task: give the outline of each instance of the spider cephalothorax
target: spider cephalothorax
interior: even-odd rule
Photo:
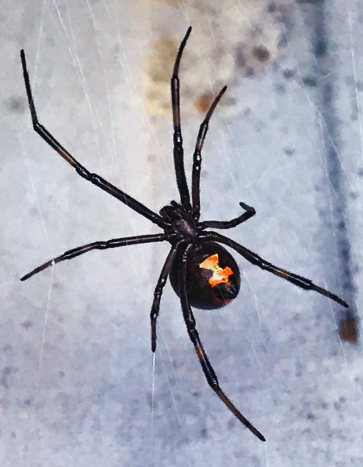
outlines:
[[[34,130],[76,170],[79,175],[121,201],[129,207],[163,229],[164,233],[113,239],[106,241],[98,241],[72,249],[36,268],[20,280],[25,280],[48,267],[64,260],[73,258],[94,249],[105,249],[145,243],[168,241],[172,246],[166,259],[156,286],[150,315],[151,321],[151,342],[152,352],[156,351],[156,322],[159,312],[161,295],[168,276],[176,293],[180,298],[185,323],[208,383],[218,396],[241,422],[253,432],[260,440],[265,441],[263,436],[241,413],[221,390],[217,378],[205,352],[196,329],[196,323],[191,306],[207,309],[216,309],[224,306],[237,296],[240,286],[240,273],[237,264],[231,255],[220,243],[225,244],[236,251],[249,262],[306,290],[313,290],[335,301],[345,307],[349,306],[336,295],[316,285],[310,280],[275,266],[236,242],[207,228],[228,229],[235,227],[255,215],[255,209],[242,202],[239,203],[244,211],[240,216],[229,221],[207,221],[199,222],[200,212],[200,184],[201,152],[211,116],[226,89],[222,89],[213,102],[199,130],[193,157],[192,184],[192,203],[185,175],[180,115],[178,71],[181,57],[191,29],[189,28],[181,44],[177,55],[171,80],[171,90],[174,133],[173,142],[174,162],[177,184],[180,196],[180,204],[174,201],[162,208],[159,215],[154,212],[98,175],[90,172],[77,161],[39,122],[37,117],[26,64],[25,53],[21,50],[21,58],[26,89]]]
[[[181,205],[172,200],[170,204],[160,209],[160,214],[165,222],[164,231],[170,238],[170,243],[175,244],[182,240],[196,242],[198,234],[197,229],[197,225],[192,215]]]

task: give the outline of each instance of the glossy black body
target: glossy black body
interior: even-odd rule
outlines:
[[[237,263],[228,251],[216,242],[207,241],[200,244],[196,244],[189,250],[186,277],[186,290],[190,305],[197,308],[210,310],[224,307],[234,299],[238,295],[240,288],[240,273]],[[223,282],[212,287],[209,281],[213,274],[213,270],[201,268],[200,264],[215,254],[218,254],[219,266],[223,269],[228,267],[234,272],[228,278],[227,282]],[[178,266],[181,260],[181,251],[179,251],[176,256],[170,275],[170,282],[176,294],[180,297],[179,270]]]
[[[163,233],[141,235],[104,241],[96,241],[67,251],[61,255],[39,266],[20,279],[24,281],[48,267],[65,260],[69,260],[92,250],[100,250],[132,245],[168,241],[172,246],[165,261],[156,286],[150,314],[151,326],[151,348],[154,353],[156,349],[156,324],[159,313],[161,296],[169,275],[173,288],[179,297],[188,334],[193,344],[207,381],[210,386],[236,417],[254,434],[261,440],[265,441],[264,437],[242,414],[224,393],[221,389],[216,375],[200,340],[191,306],[207,309],[216,309],[224,306],[237,296],[240,286],[240,276],[239,269],[234,259],[219,243],[225,244],[237,252],[250,263],[280,277],[305,290],[313,290],[335,301],[343,306],[348,307],[346,303],[336,295],[316,285],[310,280],[273,265],[238,243],[216,232],[206,230],[210,228],[230,229],[246,221],[255,215],[255,209],[242,202],[238,203],[244,211],[240,216],[228,221],[199,221],[200,213],[200,175],[202,158],[201,153],[211,117],[219,101],[226,90],[226,85],[216,97],[199,129],[193,156],[192,183],[192,199],[191,201],[184,168],[184,157],[180,113],[180,97],[178,72],[182,53],[192,28],[189,28],[181,44],[177,55],[171,80],[171,92],[173,123],[173,149],[175,173],[180,199],[180,204],[174,201],[162,208],[159,215],[97,174],[90,172],[71,155],[38,120],[30,84],[24,50],[20,53],[27,96],[34,130],[69,164],[75,169],[79,176],[95,185],[163,229]],[[209,256],[218,254],[218,265],[223,268],[230,268],[233,274],[228,274],[228,281],[212,286],[209,281],[212,272],[199,266]]]

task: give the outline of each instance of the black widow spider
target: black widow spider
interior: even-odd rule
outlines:
[[[173,288],[180,299],[187,331],[193,344],[208,383],[218,396],[244,425],[261,440],[265,441],[264,437],[238,410],[220,388],[217,377],[211,365],[200,340],[191,306],[204,309],[216,309],[226,305],[237,296],[240,286],[240,273],[237,264],[229,252],[217,243],[225,244],[235,250],[249,262],[306,290],[313,290],[335,301],[345,307],[349,307],[342,299],[326,290],[317,286],[310,280],[275,266],[236,242],[218,233],[206,230],[207,228],[228,229],[235,227],[255,215],[255,209],[242,202],[238,203],[246,211],[240,216],[229,221],[207,221],[199,222],[200,212],[200,188],[201,152],[208,129],[209,121],[219,101],[226,90],[226,85],[216,97],[200,126],[193,157],[192,182],[192,204],[191,202],[184,167],[180,112],[179,81],[178,74],[181,57],[186,43],[191,31],[189,27],[178,51],[171,80],[171,94],[174,132],[173,137],[173,149],[176,178],[181,202],[172,201],[157,214],[98,175],[90,172],[77,161],[39,122],[37,117],[28,74],[24,50],[20,52],[26,89],[34,130],[73,167],[79,175],[102,189],[157,225],[165,231],[161,234],[143,235],[95,242],[72,249],[36,268],[20,279],[25,281],[35,274],[54,264],[64,260],[68,260],[94,249],[106,249],[145,243],[168,241],[172,246],[166,259],[156,286],[151,311],[151,344],[152,352],[156,351],[156,321],[159,314],[160,301],[163,289],[169,276]]]

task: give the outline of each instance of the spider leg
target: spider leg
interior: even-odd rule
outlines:
[[[154,293],[154,297],[153,301],[150,315],[151,325],[151,346],[152,352],[156,352],[156,342],[157,338],[156,333],[156,321],[158,317],[159,313],[161,296],[175,258],[175,256],[179,247],[184,241],[183,239],[171,248],[165,262],[159,277]]]
[[[206,221],[198,223],[198,229],[203,230],[206,228],[210,228],[227,229],[235,227],[240,224],[244,222],[255,215],[256,213],[255,209],[240,201],[240,206],[246,211],[242,215],[229,221]]]
[[[137,212],[162,228],[164,227],[164,220],[157,214],[107,181],[97,174],[91,173],[76,160],[52,135],[44,126],[39,123],[37,116],[29,78],[24,49],[20,52],[24,78],[29,106],[31,114],[33,127],[36,132],[76,170],[79,175],[121,201]]]
[[[225,244],[229,246],[235,250],[248,261],[264,270],[265,270],[290,282],[299,287],[306,290],[313,290],[320,294],[325,296],[345,307],[348,308],[348,304],[336,295],[323,288],[320,287],[314,284],[311,280],[282,269],[266,261],[256,254],[227,237],[215,232],[205,232],[202,238],[204,238]]]
[[[150,235],[136,236],[116,239],[112,239],[107,241],[98,241],[81,246],[67,251],[61,255],[39,266],[21,278],[20,280],[24,281],[50,266],[62,261],[71,259],[95,249],[101,250],[125,246],[137,244],[166,241],[170,238],[169,235],[163,234],[154,234]]]
[[[228,86],[224,86],[215,99],[206,115],[205,119],[200,126],[198,135],[193,156],[192,183],[192,190],[193,212],[194,219],[198,221],[200,214],[200,181],[201,165],[202,159],[201,152],[206,135],[208,130],[209,124],[210,119],[217,105]]]
[[[239,420],[254,434],[262,441],[265,441],[264,436],[245,418],[224,393],[221,389],[216,375],[211,364],[210,363],[200,340],[196,327],[196,322],[193,313],[189,304],[186,288],[186,275],[188,250],[193,246],[190,243],[183,252],[181,267],[179,273],[179,283],[181,286],[180,295],[183,314],[189,336],[194,346],[204,373],[208,383],[218,396]]]
[[[177,184],[181,199],[181,203],[188,212],[191,212],[190,196],[186,180],[184,164],[183,142],[181,130],[180,107],[180,90],[178,74],[181,57],[192,28],[189,27],[181,44],[177,55],[171,80],[171,91],[172,107],[174,132],[173,137],[173,146],[174,162]]]

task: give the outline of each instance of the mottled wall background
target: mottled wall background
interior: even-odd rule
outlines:
[[[1,203],[0,424],[0,463],[2,467],[134,466],[361,466],[363,461],[361,420],[363,416],[361,343],[355,330],[362,307],[362,136],[363,42],[359,1],[248,2],[119,0],[89,1],[12,2],[2,0],[0,18],[0,112],[1,118],[0,199]],[[39,120],[85,167],[109,180],[156,212],[177,195],[172,159],[172,133],[168,86],[176,51],[189,24],[194,27],[180,67],[183,130],[187,175],[191,173],[192,155],[199,124],[214,95],[227,83],[228,89],[214,115],[204,148],[201,186],[202,218],[226,220],[240,215],[240,200],[256,208],[257,216],[230,232],[231,237],[275,264],[309,278],[341,296],[350,304],[349,313],[324,297],[300,289],[249,264],[235,255],[244,278],[239,298],[222,310],[195,312],[199,333],[225,393],[268,439],[265,445],[245,430],[208,387],[184,325],[179,301],[169,286],[164,290],[158,327],[158,345],[154,368],[150,347],[149,313],[155,285],[168,250],[168,244],[143,245],[87,254],[21,282],[19,278],[38,265],[74,247],[97,240],[158,232],[158,228],[83,179],[32,130],[19,57],[20,48],[25,49]]]

